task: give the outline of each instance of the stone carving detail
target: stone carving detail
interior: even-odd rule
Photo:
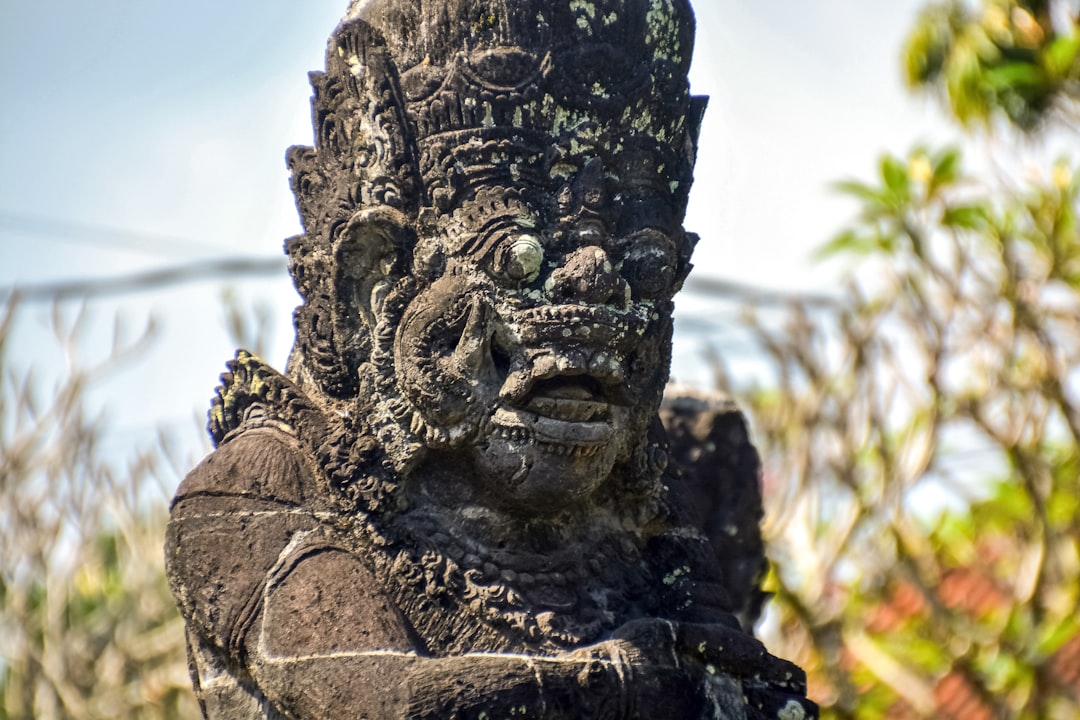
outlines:
[[[695,237],[682,229],[704,99],[690,96],[686,76],[693,40],[693,15],[685,0],[357,0],[329,42],[326,71],[312,74],[315,147],[292,148],[287,156],[304,232],[285,245],[302,303],[295,313],[296,343],[284,375],[241,350],[230,364],[211,407],[209,428],[217,449],[186,477],[174,500],[166,550],[170,581],[187,624],[193,682],[207,718],[815,718],[800,669],[768,654],[746,629],[761,607],[758,462],[737,412],[700,398],[675,399],[659,412],[670,360],[672,298],[688,272]]]

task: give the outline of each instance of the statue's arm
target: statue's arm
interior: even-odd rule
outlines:
[[[279,566],[266,588],[261,616],[248,634],[245,651],[251,676],[264,693],[293,717],[316,720],[352,717],[385,718],[566,718],[686,718],[713,717],[705,712],[704,678],[699,670],[642,663],[645,653],[637,648],[642,638],[612,640],[552,658],[500,653],[476,653],[447,657],[432,657],[412,635],[408,624],[385,598],[373,574],[355,554],[314,541],[294,548],[289,561]],[[729,688],[732,697],[742,698],[737,688]]]
[[[501,653],[473,653],[448,657],[430,657],[411,636],[408,625],[386,601],[369,569],[350,552],[315,543],[294,549],[293,559],[268,585],[260,621],[248,635],[246,656],[253,679],[267,696],[294,717],[315,720],[355,717],[359,707],[367,718],[479,718],[614,719],[649,718],[653,720],[711,718],[727,720],[816,717],[812,704],[805,701],[805,677],[797,667],[771,656],[760,643],[738,629],[716,624],[641,619],[624,625],[608,640],[555,656],[542,657]]]
[[[714,717],[713,712],[706,712],[707,698],[700,688],[703,679],[691,680],[690,673],[671,667],[633,667],[608,659],[589,659],[576,654],[564,657],[534,657],[499,654],[473,654],[443,658],[433,658],[393,652],[370,651],[329,656],[265,659],[252,669],[258,681],[281,706],[300,719],[325,720],[358,717],[377,719],[403,718],[420,719],[542,718],[552,720],[652,718],[678,720]],[[725,688],[731,707],[742,706],[742,693],[732,681]],[[721,715],[734,720],[744,715]]]

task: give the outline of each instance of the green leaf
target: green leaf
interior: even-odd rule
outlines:
[[[986,70],[983,75],[984,80],[989,87],[999,91],[1038,87],[1047,83],[1046,72],[1040,67],[1034,64],[1026,62],[1011,62]]]
[[[1041,629],[1037,643],[1038,652],[1044,656],[1049,656],[1056,652],[1067,642],[1080,633],[1080,620],[1073,616],[1065,617],[1058,625]]]
[[[933,174],[931,180],[931,195],[934,190],[954,184],[959,179],[962,156],[960,150],[954,147],[949,147],[934,155],[932,159]]]
[[[1072,66],[1076,61],[1078,52],[1080,48],[1080,33],[1073,33],[1072,35],[1056,37],[1045,50],[1042,58],[1043,64],[1049,74],[1059,78],[1067,76]]]
[[[955,42],[953,15],[953,8],[940,4],[932,4],[922,9],[905,42],[902,53],[902,61],[906,83],[912,89],[937,82],[944,70]]]
[[[871,204],[880,206],[887,205],[887,199],[876,189],[864,183],[853,180],[834,182],[831,187],[837,191],[854,197],[858,199]]]
[[[896,207],[906,203],[909,197],[909,181],[906,165],[892,155],[884,155],[880,162],[880,172],[886,188],[889,190]]]
[[[985,207],[977,205],[950,207],[945,210],[942,219],[942,225],[950,228],[974,230],[976,231],[984,229],[989,223],[988,213]]]
[[[812,257],[816,260],[824,260],[840,255],[867,255],[875,251],[875,243],[873,239],[860,235],[857,231],[848,229],[837,235],[814,252]]]
[[[944,77],[944,85],[953,115],[965,127],[986,122],[992,109],[990,94],[985,86],[983,67],[978,45],[971,42],[964,42],[955,47],[948,66],[948,72]]]
[[[1059,528],[1068,529],[1073,527],[1080,516],[1080,499],[1072,488],[1054,491],[1046,502],[1046,508],[1047,519],[1052,528]]]

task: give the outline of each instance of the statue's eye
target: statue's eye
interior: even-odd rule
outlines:
[[[525,234],[519,234],[510,237],[503,241],[494,258],[493,269],[498,276],[514,283],[527,283],[535,279],[539,273],[544,259],[544,251],[539,239],[535,235]]]
[[[626,239],[624,257],[621,269],[623,275],[636,295],[647,298],[655,298],[670,290],[674,281],[676,270],[676,254],[672,243],[666,234],[654,229],[646,229],[637,232]]]

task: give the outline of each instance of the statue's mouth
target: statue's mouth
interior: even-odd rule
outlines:
[[[555,448],[562,454],[593,454],[615,437],[621,425],[622,409],[628,404],[627,371],[627,352],[632,344],[629,337],[639,335],[640,319],[634,314],[579,306],[545,306],[524,311],[514,318],[515,333],[497,331],[490,347],[497,375],[502,375],[498,407],[491,417],[491,432],[502,439],[539,445],[544,450]],[[566,321],[560,329],[555,320]]]
[[[615,411],[620,405],[618,384],[614,375],[596,375],[574,368],[561,373],[557,372],[541,377],[533,376],[513,382],[509,379],[504,387],[503,402],[492,416],[492,431],[501,438],[537,444],[542,449],[565,454],[592,455],[612,439],[616,432]],[[505,392],[510,385],[516,392]]]
[[[552,345],[515,353],[517,361],[505,361],[506,370],[499,394],[501,401],[514,408],[527,408],[539,414],[574,421],[580,416],[596,414],[590,404],[614,405],[625,404],[626,360],[619,352],[606,348],[596,349],[580,344]],[[505,357],[511,353],[500,353]]]
[[[608,420],[610,407],[604,388],[596,378],[586,375],[574,376],[557,376],[536,382],[523,400],[524,409],[541,417],[576,423]]]

